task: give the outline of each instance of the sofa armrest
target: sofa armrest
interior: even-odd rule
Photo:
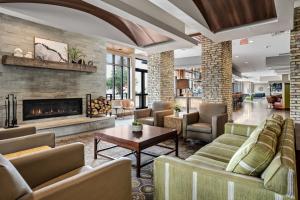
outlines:
[[[172,115],[173,113],[173,111],[171,110],[164,110],[160,111],[156,111],[153,113],[154,119],[154,126],[163,127],[164,127],[164,116]]]
[[[212,116],[212,136],[213,140],[217,138],[220,135],[224,133],[225,125],[228,121],[228,117],[227,113],[223,114],[220,114]]]
[[[199,164],[192,163],[176,158],[168,156],[161,156],[154,161],[154,175],[155,199],[159,200],[168,198],[173,200],[192,199],[194,194],[198,197],[194,199],[227,199],[228,193],[229,190],[235,194],[229,194],[236,196],[236,199],[257,199],[274,200],[275,193],[264,188],[262,179],[254,177],[237,174]]]
[[[55,134],[53,133],[37,133],[39,134],[35,134],[19,137],[2,140],[0,140],[0,152],[1,154],[5,154],[14,153],[15,152],[24,150],[38,147],[43,146],[55,147]]]
[[[140,118],[149,117],[151,116],[151,111],[153,110],[149,108],[147,109],[143,109],[135,110],[134,113],[134,120],[136,120]]]
[[[192,113],[184,114],[183,117],[183,138],[186,138],[187,131],[186,130],[188,125],[193,124],[199,122],[199,112],[194,112]]]
[[[8,139],[13,138],[25,136],[35,134],[36,132],[36,127],[29,126],[31,127],[21,127],[6,129],[2,129],[0,132],[0,140]]]
[[[81,167],[85,165],[84,156],[84,145],[81,143],[74,143],[72,144],[66,145],[47,150],[33,154],[20,157],[16,158],[10,160],[22,176],[30,186],[32,189],[39,185],[54,178]]]
[[[65,200],[69,199],[76,200],[81,200],[85,199],[94,200],[128,200],[132,199],[131,194],[131,161],[126,158],[121,158],[121,159],[109,162],[102,165],[90,171],[79,174],[56,183],[41,189],[33,192],[32,198],[28,199],[37,200]]]
[[[233,123],[226,123],[225,126],[225,134],[231,134],[238,135],[246,137],[249,137],[250,135],[257,127],[256,125],[249,125]]]

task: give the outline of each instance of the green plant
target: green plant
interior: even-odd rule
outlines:
[[[83,53],[81,50],[75,47],[70,48],[68,50],[69,60],[72,61],[76,62],[81,58],[83,58],[87,56],[84,54]]]
[[[135,121],[133,122],[132,123],[133,126],[138,126],[143,125],[139,122]]]
[[[174,108],[175,111],[177,112],[181,112],[181,109],[179,105],[175,105]]]

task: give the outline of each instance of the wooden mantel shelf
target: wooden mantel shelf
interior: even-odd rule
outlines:
[[[92,73],[97,71],[97,67],[95,66],[83,65],[71,63],[65,63],[49,61],[43,61],[41,60],[28,58],[11,56],[5,54],[2,58],[2,64],[4,65],[17,66],[25,67],[40,68],[48,69],[63,70],[73,71],[86,72]]]

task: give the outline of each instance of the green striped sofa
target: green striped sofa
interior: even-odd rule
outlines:
[[[229,123],[225,124],[225,133],[209,144],[200,149],[193,155],[184,160],[168,156],[162,156],[156,159],[154,163],[154,174],[155,196],[155,200],[291,200],[298,199],[297,195],[295,147],[294,130],[294,122],[290,119],[282,119],[277,121],[276,116],[273,116],[258,126]],[[252,154],[244,154],[252,148]],[[257,165],[253,169],[253,161]]]

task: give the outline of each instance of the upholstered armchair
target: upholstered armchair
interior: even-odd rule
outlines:
[[[125,157],[114,161],[108,162],[95,168],[85,165],[84,154],[84,145],[80,143],[75,143],[63,146],[22,157],[13,159],[9,161],[0,154],[0,200],[7,200],[71,200],[131,200],[131,161]]]
[[[1,129],[0,132],[0,154],[9,154],[26,150],[43,147],[48,147],[52,148],[55,147],[55,134],[53,133],[36,133],[36,129],[35,127],[31,127],[27,126],[29,127],[20,127],[8,129]]]
[[[134,103],[132,100],[128,99],[124,99],[123,101],[122,99],[122,103],[123,115],[125,115],[127,113],[133,114],[131,113],[133,112],[135,108]]]
[[[152,103],[152,108],[143,109],[137,110],[134,111],[134,119],[139,122],[143,124],[147,124],[147,125],[163,127],[164,125],[164,116],[165,116],[173,114],[172,106],[172,102],[157,101]]]
[[[203,103],[199,105],[199,111],[183,115],[183,135],[184,139],[188,139],[188,138],[201,140],[206,142],[210,142],[220,135],[224,133],[224,128],[225,124],[228,120],[227,110],[227,106],[225,104],[211,103]]]

